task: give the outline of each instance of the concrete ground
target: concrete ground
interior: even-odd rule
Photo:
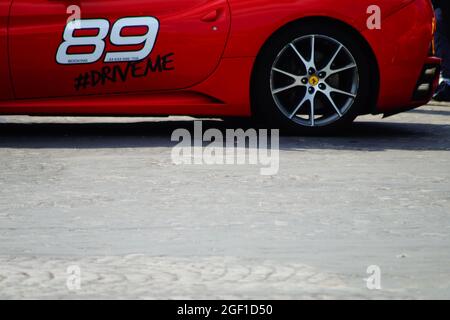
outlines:
[[[260,176],[258,166],[176,166],[171,161],[171,132],[179,127],[192,129],[192,121],[186,118],[154,119],[105,119],[0,117],[0,298],[57,298],[70,299],[93,298],[197,298],[273,299],[284,298],[385,298],[450,299],[450,105],[441,104],[428,106],[384,120],[373,116],[360,118],[351,131],[335,137],[281,137],[280,174],[273,176]],[[372,265],[380,267],[381,290],[368,290],[366,269]],[[205,126],[222,128],[228,125],[216,120],[207,120]]]

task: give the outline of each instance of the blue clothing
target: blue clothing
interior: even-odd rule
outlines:
[[[447,79],[450,79],[450,31],[448,27],[449,22],[447,20],[449,16],[445,14],[444,9],[438,8],[435,11],[437,22],[437,31],[435,36],[437,56],[442,59],[442,76]]]

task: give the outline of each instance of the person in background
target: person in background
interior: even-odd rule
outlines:
[[[442,59],[442,80],[433,99],[437,101],[450,101],[450,0],[432,0],[435,10],[437,25],[437,29],[435,39],[437,56]]]

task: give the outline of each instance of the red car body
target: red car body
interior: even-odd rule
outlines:
[[[422,105],[430,99],[431,93],[419,99],[413,98],[425,65],[435,65],[440,62],[430,54],[433,32],[433,11],[429,0],[206,0],[20,0],[0,0],[0,114],[55,115],[142,115],[251,116],[250,81],[256,58],[267,40],[278,30],[291,22],[303,19],[335,20],[357,31],[375,58],[378,82],[378,98],[373,113],[391,114],[406,109]],[[71,3],[80,6],[82,19],[101,19],[109,21],[109,31],[104,40],[103,58],[91,63],[75,64],[59,64],[55,57],[59,48],[64,42],[63,36],[69,16],[67,8]],[[106,53],[127,50],[140,50],[142,46],[111,43],[111,29],[123,17],[153,16],[159,23],[159,31],[151,54],[146,61],[135,64],[123,61],[105,63]],[[367,8],[374,4],[381,8],[382,26],[380,30],[368,30],[367,25]],[[124,38],[145,32],[126,27],[118,31]],[[77,46],[67,49],[67,53],[90,52],[98,48]],[[79,33],[76,37],[91,36],[88,29],[85,34]],[[110,77],[115,71],[115,81]]]

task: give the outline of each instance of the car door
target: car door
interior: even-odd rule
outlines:
[[[13,0],[10,18],[9,45],[9,53],[11,60],[11,69],[16,97],[20,99],[144,92],[187,88],[206,79],[214,70],[218,64],[224,50],[230,27],[230,15],[227,0],[30,0]]]

